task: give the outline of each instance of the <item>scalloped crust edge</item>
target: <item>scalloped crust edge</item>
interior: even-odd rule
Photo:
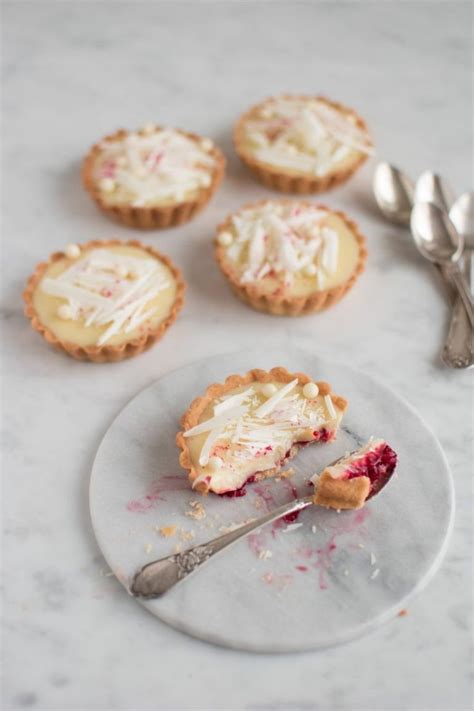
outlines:
[[[307,207],[314,207],[339,216],[354,235],[359,247],[359,256],[352,275],[343,283],[329,289],[315,291],[308,296],[291,298],[283,296],[276,297],[266,294],[261,294],[257,284],[240,284],[232,268],[225,258],[225,248],[218,243],[217,238],[220,232],[228,229],[231,220],[235,213],[230,213],[222,224],[218,225],[215,242],[215,257],[220,269],[229,282],[231,288],[238,298],[255,310],[279,316],[300,316],[318,312],[326,309],[334,305],[346,295],[354,285],[360,275],[365,269],[368,253],[366,247],[366,238],[360,231],[356,223],[349,218],[344,212],[332,210],[324,205],[307,201],[280,198],[275,200],[264,200],[243,205],[239,211],[270,203],[285,204],[295,203]]]
[[[116,345],[90,346],[82,346],[59,339],[52,331],[42,324],[34,306],[33,299],[34,292],[47,269],[52,263],[66,257],[65,252],[56,252],[52,254],[47,262],[39,263],[28,280],[27,285],[23,293],[25,304],[24,312],[34,330],[38,332],[49,344],[78,360],[85,360],[97,363],[114,362],[137,356],[154,345],[174,322],[184,303],[184,296],[186,285],[179,270],[168,257],[162,254],[155,249],[136,240],[123,241],[119,240],[92,240],[80,245],[81,249],[87,249],[95,247],[126,246],[131,246],[139,248],[147,252],[167,266],[172,273],[177,285],[176,297],[169,315],[154,329],[131,341]]]
[[[198,195],[193,199],[168,205],[148,207],[134,207],[130,205],[110,205],[103,197],[93,176],[94,165],[97,155],[102,151],[100,143],[123,138],[129,134],[127,130],[121,129],[103,138],[101,142],[94,145],[84,159],[82,164],[81,173],[83,185],[101,211],[113,220],[118,221],[130,227],[146,230],[151,229],[163,229],[183,224],[191,219],[204,208],[218,188],[223,178],[225,172],[226,160],[220,149],[214,143],[210,154],[216,159],[216,166],[213,172],[210,187],[200,189]],[[177,132],[195,141],[203,140],[201,136],[176,128]],[[162,127],[156,126],[157,131]]]
[[[304,194],[325,192],[345,182],[364,164],[369,156],[361,154],[344,168],[331,171],[322,176],[296,175],[291,171],[287,171],[276,166],[273,167],[256,159],[251,151],[244,148],[242,135],[244,124],[252,114],[270,100],[279,98],[318,99],[335,109],[350,114],[356,118],[356,126],[368,132],[368,128],[366,123],[355,110],[340,103],[319,95],[315,96],[283,94],[284,95],[270,97],[248,109],[238,120],[235,126],[233,134],[233,140],[235,151],[242,161],[265,186],[281,192],[297,194]]]
[[[201,414],[208,404],[217,398],[241,386],[248,385],[253,382],[263,383],[276,381],[286,383],[298,378],[299,383],[303,385],[313,380],[304,373],[299,372],[291,373],[284,367],[275,367],[268,371],[253,368],[243,375],[234,374],[227,377],[224,383],[215,383],[208,386],[204,394],[193,400],[189,407],[183,415],[180,422],[183,429],[176,434],[176,444],[181,451],[179,457],[179,464],[188,471],[189,479],[192,485],[198,474],[192,463],[187,440],[184,436],[184,432],[197,424]],[[315,381],[318,386],[320,394],[325,395],[330,394],[333,401],[337,408],[343,412],[347,409],[348,401],[344,398],[333,393],[329,384],[323,381]],[[272,469],[257,473],[256,480],[260,480],[275,475],[281,468],[281,464]],[[208,493],[209,489],[204,481],[193,489],[204,494]],[[300,448],[298,444],[294,444],[286,461],[294,457]]]

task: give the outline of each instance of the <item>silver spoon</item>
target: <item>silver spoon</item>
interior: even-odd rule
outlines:
[[[453,193],[446,181],[437,174],[430,171],[426,171],[421,174],[416,183],[414,198],[414,202],[430,202],[436,205],[448,213],[454,201]]]
[[[472,282],[472,259],[474,252],[474,193],[463,193],[455,202],[450,209],[449,214],[451,220],[459,233],[464,238],[465,250],[466,277],[472,292],[473,285]]]
[[[151,599],[161,596],[196,570],[216,554],[260,527],[282,517],[304,509],[314,504],[312,495],[301,498],[295,499],[244,525],[228,533],[222,535],[206,543],[198,545],[183,552],[171,555],[149,563],[140,569],[134,577],[130,590],[134,596],[142,598]],[[367,499],[372,498],[384,488],[394,472],[389,472],[380,482],[376,490],[372,490]],[[338,459],[329,466],[336,464],[341,459]]]
[[[377,165],[373,179],[373,191],[378,205],[383,214],[392,222],[405,226],[409,226],[411,212],[414,200],[414,187],[412,181],[398,169],[386,162],[382,162]]]
[[[464,238],[456,230],[448,215],[438,206],[428,202],[415,203],[412,211],[410,223],[416,246],[421,254],[429,260],[442,266],[448,273],[465,307],[471,326],[474,324],[473,306],[468,285],[459,265],[459,260],[462,254],[464,246]]]
[[[448,336],[442,352],[442,358],[445,363],[460,368],[471,367],[474,362],[474,347],[472,333],[467,322],[464,306],[460,298],[457,298],[454,305]],[[465,193],[458,198],[451,208],[449,215],[459,234],[463,236],[465,242],[464,259],[466,278],[472,291],[473,286],[472,271],[472,264],[474,249],[474,193]]]
[[[398,169],[387,163],[380,163],[374,174],[373,187],[375,198],[379,208],[386,219],[393,223],[409,227],[411,211],[413,204],[414,189],[412,181]],[[450,367],[463,368],[472,365],[472,352],[469,321],[464,306],[461,301],[462,309],[452,313],[446,344],[442,352],[443,361]],[[435,181],[431,179],[431,185],[436,187],[435,199],[439,199],[440,194],[444,196],[444,201],[449,193],[449,188],[445,187],[439,190],[439,178]],[[448,275],[442,267],[435,265],[451,290],[451,283]],[[429,183],[426,177],[422,183],[422,190],[426,190]]]

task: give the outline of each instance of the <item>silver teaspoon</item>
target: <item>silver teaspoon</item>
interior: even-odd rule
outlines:
[[[448,273],[465,307],[471,326],[474,324],[473,306],[468,285],[458,263],[463,251],[464,241],[463,236],[458,234],[448,215],[438,206],[428,202],[414,204],[410,220],[411,228],[415,243],[421,254],[429,260],[442,266]]]
[[[198,545],[183,552],[171,555],[149,563],[140,569],[134,577],[130,590],[134,596],[147,599],[152,599],[161,596],[196,570],[218,553],[255,530],[275,520],[314,505],[313,496],[307,496],[289,502],[250,522],[241,526],[206,543]],[[374,497],[386,486],[394,471],[387,473],[379,483],[377,489],[370,492],[367,500]],[[341,460],[337,459],[329,467]]]
[[[471,367],[474,362],[474,347],[472,333],[466,318],[464,306],[460,298],[457,298],[454,305],[451,322],[446,343],[442,353],[443,360],[446,364],[461,368]],[[474,193],[465,193],[458,198],[451,208],[449,215],[459,234],[463,237],[465,242],[464,261],[466,278],[472,292],[473,287],[472,270],[472,264],[474,248]]]
[[[430,202],[436,205],[448,213],[454,201],[453,193],[447,182],[439,175],[430,171],[426,171],[421,174],[416,183],[415,189],[414,202]]]
[[[386,162],[382,162],[377,165],[373,179],[373,189],[376,201],[381,211],[391,222],[405,226],[409,226],[411,212],[414,200],[414,187],[412,181],[398,169]]]

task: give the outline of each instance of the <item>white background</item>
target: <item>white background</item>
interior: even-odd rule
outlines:
[[[278,319],[253,312],[235,300],[214,264],[210,244],[215,225],[242,202],[269,196],[234,158],[229,134],[239,112],[267,95],[283,91],[323,93],[357,108],[373,129],[379,154],[415,175],[427,167],[444,172],[458,193],[469,189],[471,155],[470,4],[462,2],[148,2],[4,2],[3,265],[4,594],[5,708],[70,709],[410,709],[462,710],[469,707],[470,515],[469,439],[472,398],[470,374],[447,371],[437,358],[447,326],[447,301],[437,278],[414,250],[409,235],[382,222],[370,197],[371,162],[348,185],[320,198],[330,206],[347,210],[367,235],[370,253],[367,272],[345,301],[326,313],[302,319]],[[452,466],[458,498],[454,535],[442,570],[407,612],[367,638],[325,652],[276,657],[252,655],[216,648],[183,636],[155,620],[129,597],[107,571],[91,532],[87,503],[88,476],[97,445],[117,411],[139,390],[167,371],[202,357],[263,342],[275,337],[373,373],[399,391],[417,408],[438,435]],[[22,314],[21,291],[35,264],[66,243],[104,237],[137,237],[136,233],[111,223],[98,213],[79,184],[79,162],[93,141],[121,126],[135,128],[150,120],[194,130],[215,139],[230,159],[225,183],[207,210],[185,228],[138,235],[171,256],[182,268],[189,285],[186,307],[165,339],[145,356],[117,365],[79,364],[52,351],[29,326]]]

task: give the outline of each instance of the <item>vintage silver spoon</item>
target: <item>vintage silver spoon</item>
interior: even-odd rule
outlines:
[[[386,219],[393,223],[409,227],[414,191],[413,184],[411,180],[399,170],[387,163],[380,163],[375,172],[373,184],[374,195],[379,208]],[[458,298],[461,308],[453,309],[446,343],[442,351],[442,358],[447,366],[457,368],[465,368],[472,365],[471,330],[467,314],[461,301]],[[439,176],[436,181],[424,179],[422,183],[422,188],[425,192],[428,185],[435,186],[436,195],[430,195],[439,201],[441,194],[446,203],[450,192],[447,186],[439,187]],[[435,265],[450,290],[452,286],[449,276],[441,266]]]
[[[255,530],[275,520],[314,505],[312,496],[307,496],[292,501],[276,508],[267,514],[237,528],[206,543],[198,545],[185,551],[148,563],[137,572],[130,587],[130,592],[137,597],[149,599],[161,596],[192,573],[218,553]],[[376,491],[371,491],[368,500],[379,493],[386,485],[394,472],[389,472],[380,482]],[[329,466],[336,464],[338,459]]]
[[[454,201],[453,193],[450,187],[444,179],[437,174],[430,171],[426,171],[421,174],[416,183],[414,197],[414,202],[430,202],[436,205],[448,213]]]
[[[446,343],[442,352],[442,359],[448,365],[460,368],[472,367],[474,361],[474,347],[472,331],[469,326],[463,303],[460,298],[457,298],[454,305]],[[465,193],[458,198],[451,208],[449,215],[459,234],[463,236],[465,242],[464,257],[464,263],[466,278],[472,293],[473,287],[473,277],[472,263],[474,251],[474,193]]]
[[[376,201],[381,211],[391,222],[405,226],[409,226],[411,212],[414,200],[414,187],[412,181],[398,169],[386,162],[382,162],[377,165],[373,179],[373,190]]]
[[[445,211],[433,203],[425,202],[415,203],[412,212],[410,222],[412,233],[417,247],[421,254],[429,260],[442,266],[447,272],[457,290],[466,310],[471,326],[474,325],[473,305],[468,284],[459,266],[459,260],[462,254],[464,246],[464,238],[457,231]]]

